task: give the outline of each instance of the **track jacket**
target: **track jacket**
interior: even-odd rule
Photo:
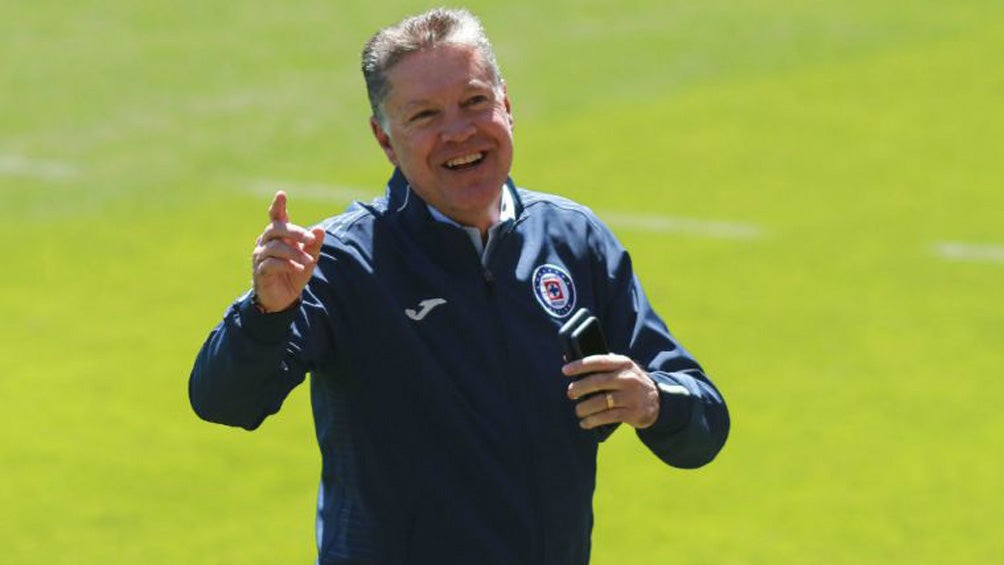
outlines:
[[[507,186],[514,198],[515,218],[505,223],[482,258],[461,229],[438,221],[397,170],[383,198],[353,207],[323,224],[327,231],[319,262],[297,308],[274,314],[258,313],[247,295],[233,304],[202,347],[189,380],[190,402],[198,415],[207,420],[253,430],[279,409],[287,394],[311,372],[311,399],[323,466],[317,513],[318,563],[504,564],[575,565],[588,563],[598,442],[607,434],[581,430],[567,392],[557,328],[577,308],[587,306],[600,319],[611,351],[629,356],[648,372],[659,388],[661,401],[658,422],[636,434],[664,463],[689,469],[709,462],[723,446],[730,426],[725,402],[694,359],[677,343],[648,303],[623,247],[590,210],[566,199]]]

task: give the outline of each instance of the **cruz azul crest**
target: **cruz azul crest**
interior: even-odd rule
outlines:
[[[576,301],[576,292],[572,278],[563,268],[550,264],[538,266],[533,272],[532,281],[534,293],[539,303],[551,316],[563,318],[573,311]]]

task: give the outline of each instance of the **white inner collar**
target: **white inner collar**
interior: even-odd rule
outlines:
[[[426,204],[430,213],[435,220],[461,228],[466,232],[479,254],[483,257],[486,249],[490,248],[499,227],[515,218],[515,206],[514,199],[509,186],[504,184],[501,189],[499,221],[490,227],[487,233],[487,241],[483,243],[480,231],[478,228],[463,225],[447,216],[430,204]]]

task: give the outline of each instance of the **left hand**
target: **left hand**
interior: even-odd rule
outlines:
[[[590,356],[564,365],[562,371],[566,376],[579,379],[570,384],[567,390],[568,397],[576,401],[576,412],[582,428],[589,429],[608,424],[624,422],[640,430],[649,427],[659,418],[660,398],[655,382],[630,358],[615,354]]]

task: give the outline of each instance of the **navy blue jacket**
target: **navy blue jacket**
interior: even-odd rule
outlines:
[[[261,315],[246,296],[232,305],[199,352],[189,383],[190,400],[199,417],[252,430],[279,409],[287,394],[310,373],[312,408],[323,462],[318,517],[319,563],[373,563],[586,564],[589,558],[597,447],[604,435],[581,430],[569,398],[557,330],[573,311],[585,305],[600,318],[611,351],[629,356],[650,373],[661,393],[660,417],[654,426],[636,434],[661,460],[675,467],[692,468],[708,463],[725,443],[730,423],[724,401],[695,360],[673,338],[646,299],[625,250],[590,210],[566,199],[509,187],[515,197],[516,217],[502,227],[496,243],[481,258],[463,230],[435,220],[398,171],[382,198],[325,221],[326,236],[319,263],[297,309]]]

